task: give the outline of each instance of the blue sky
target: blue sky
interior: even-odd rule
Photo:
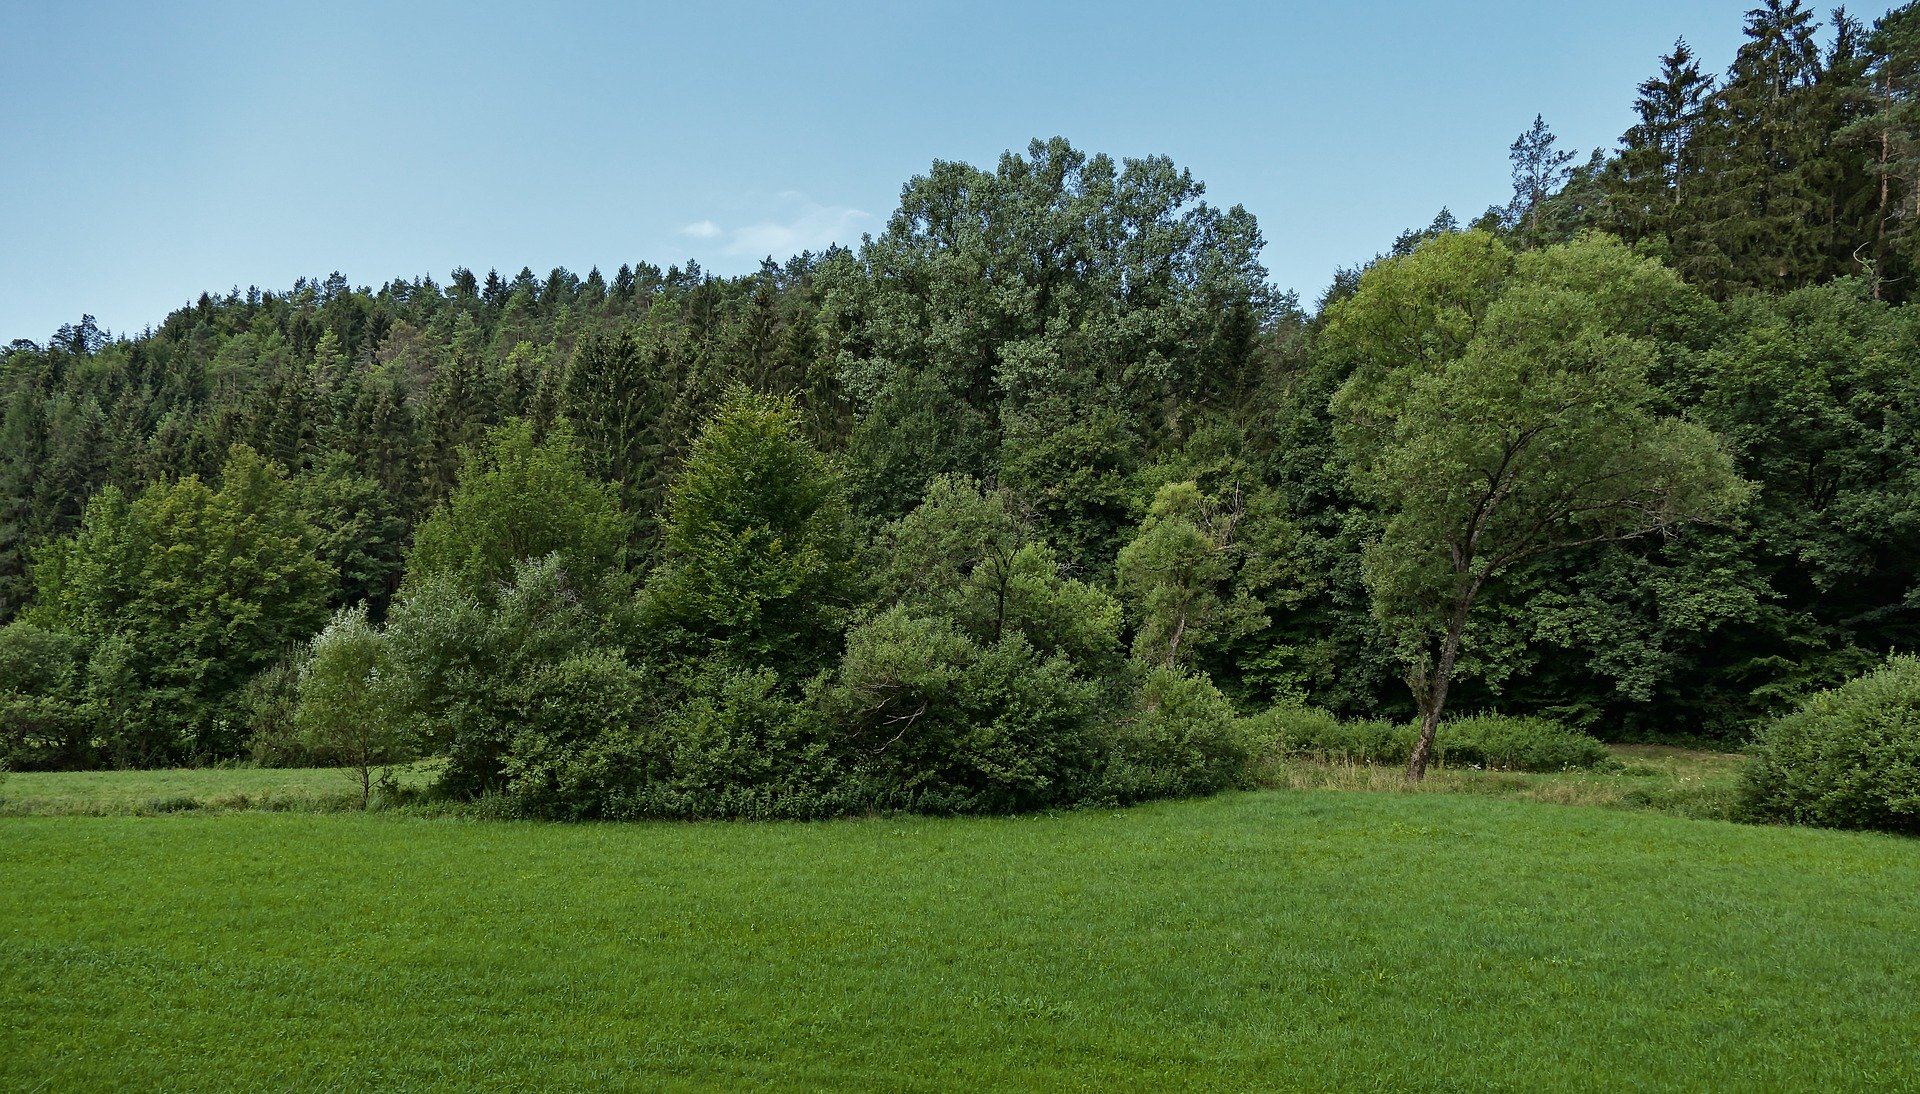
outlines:
[[[1466,219],[1508,196],[1507,144],[1539,111],[1568,146],[1611,146],[1630,121],[1634,89],[1678,36],[1723,70],[1737,45],[1745,2],[1216,4],[567,4],[137,4],[0,0],[0,338],[45,336],[88,311],[113,330],[140,330],[206,290],[282,287],[339,269],[356,285],[469,268],[613,270],[625,261],[698,262],[725,274],[881,227],[905,181],[939,158],[991,166],[1001,152],[1053,134],[1113,156],[1168,154],[1207,184],[1209,201],[1247,206],[1263,225],[1274,282],[1312,301],[1336,267],[1365,259],[1446,205]],[[1872,2],[1850,10],[1869,21],[1891,5]]]

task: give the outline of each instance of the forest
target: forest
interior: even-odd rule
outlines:
[[[1513,199],[1468,221],[1444,209],[1307,303],[1269,284],[1259,223],[1164,156],[1116,160],[1053,137],[983,168],[942,160],[906,183],[887,226],[855,247],[774,259],[738,278],[686,266],[448,274],[355,287],[342,274],[203,296],[148,331],[114,335],[87,318],[0,352],[0,762],[15,770],[325,762],[371,769],[424,755],[444,760],[437,792],[543,817],[821,816],[878,809],[996,812],[1196,794],[1236,785],[1261,747],[1388,723],[1398,762],[1495,760],[1504,740],[1573,764],[1588,738],[1733,746],[1851,680],[1909,677],[1920,627],[1920,68],[1920,6],[1902,6],[1870,26],[1790,0],[1764,0],[1726,74],[1707,73],[1683,41],[1636,90],[1637,121],[1612,151],[1578,156],[1540,118],[1512,144]],[[1902,804],[1841,822],[1915,828],[1917,784]]]

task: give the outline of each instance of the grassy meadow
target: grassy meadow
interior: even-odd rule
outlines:
[[[558,1087],[929,1089],[1507,1088],[1821,1089],[1920,1084],[1920,844],[1897,838],[1689,820],[1656,812],[1563,807],[1525,798],[1550,792],[1507,779],[1449,794],[1271,790],[1134,808],[1003,819],[883,818],[820,823],[567,825],[218,807],[118,816],[0,817],[0,1089]],[[323,784],[309,772],[254,790],[272,796]],[[1358,782],[1364,773],[1295,771],[1297,782]],[[18,805],[36,777],[12,776],[0,793]],[[1692,775],[1619,775],[1657,785]]]
[[[193,810],[289,810],[326,812],[357,808],[359,796],[357,777],[337,768],[219,768],[11,773],[0,782],[0,816],[67,815],[152,815]],[[395,768],[391,774],[395,782],[409,786],[425,781],[432,772],[425,764]]]

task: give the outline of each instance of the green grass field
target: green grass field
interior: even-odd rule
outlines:
[[[1920,844],[1888,837],[1757,827],[1468,794],[1281,790],[1109,811],[991,820],[881,819],[808,824],[546,825],[378,814],[238,811],[0,819],[0,1089],[503,1087],[959,1089],[1508,1088],[1829,1089],[1920,1085]]]
[[[1399,766],[1341,765],[1286,760],[1261,773],[1261,784],[1269,788],[1461,793],[1518,800],[1655,810],[1699,818],[1726,818],[1736,785],[1741,756],[1657,746],[1614,746],[1620,768],[1611,771],[1534,774],[1435,767],[1421,786],[1407,788]],[[152,815],[195,810],[341,811],[357,807],[358,779],[336,769],[209,768],[142,771],[46,772],[11,774],[0,782],[0,816],[79,815]],[[436,766],[428,762],[394,769],[394,781],[415,787],[432,780]],[[460,812],[459,806],[442,802],[412,812]]]
[[[0,816],[71,815],[153,815],[194,809],[335,811],[358,807],[358,779],[339,769],[204,768],[196,769],[12,773],[0,780]],[[427,768],[416,766],[395,769],[395,780],[406,785],[423,781],[431,774]]]

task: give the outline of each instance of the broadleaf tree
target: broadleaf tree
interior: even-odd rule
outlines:
[[[1334,398],[1339,447],[1357,492],[1378,509],[1382,524],[1362,564],[1376,617],[1398,648],[1419,715],[1420,732],[1407,769],[1410,782],[1422,779],[1474,612],[1491,585],[1520,566],[1577,546],[1645,536],[1732,512],[1750,492],[1718,437],[1701,425],[1662,413],[1648,374],[1657,357],[1649,340],[1628,332],[1646,324],[1635,308],[1656,308],[1679,289],[1674,276],[1605,237],[1590,237],[1515,258],[1469,337],[1450,353],[1401,355],[1367,337],[1382,318],[1371,312],[1392,298],[1368,293],[1369,272],[1356,296],[1330,310],[1328,338],[1353,354],[1359,365]],[[1469,234],[1454,245],[1425,247],[1387,264],[1422,268],[1423,280],[1460,280],[1483,289],[1484,253],[1501,245]]]

